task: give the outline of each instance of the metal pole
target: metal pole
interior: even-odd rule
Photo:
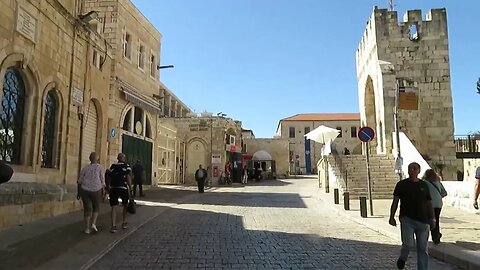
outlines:
[[[397,79],[396,84],[395,102],[394,111],[395,133],[396,137],[397,159],[401,159],[400,139],[399,130],[398,111],[399,113],[399,83]],[[399,171],[399,180],[402,180],[402,173],[403,172]]]
[[[369,142],[366,142],[366,158],[367,176],[367,182],[369,198],[370,208],[370,213],[373,217],[373,204],[372,195],[371,178],[369,162]]]

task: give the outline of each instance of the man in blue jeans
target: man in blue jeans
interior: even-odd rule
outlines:
[[[420,171],[420,165],[415,162],[409,164],[408,169],[409,178],[399,181],[396,185],[394,192],[394,198],[391,206],[389,224],[396,227],[395,214],[400,200],[400,215],[399,215],[401,231],[402,245],[400,255],[397,261],[397,265],[398,269],[404,269],[406,261],[408,257],[409,251],[414,245],[414,235],[416,239],[417,261],[417,269],[425,270],[429,269],[429,258],[427,246],[430,229],[431,225],[433,229],[435,225],[434,213],[429,189],[426,183],[418,178]]]

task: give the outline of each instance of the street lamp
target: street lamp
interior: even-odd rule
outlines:
[[[170,68],[174,68],[174,65],[162,65],[164,66],[160,65],[157,65],[157,69],[163,69]]]

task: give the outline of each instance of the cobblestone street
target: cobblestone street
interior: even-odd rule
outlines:
[[[289,179],[288,180],[266,181],[249,185],[245,187],[236,186],[216,189],[205,193],[191,196],[186,203],[177,205],[166,211],[139,229],[117,245],[89,269],[396,269],[395,263],[400,249],[398,242],[352,221],[345,220],[331,212],[330,208],[316,198],[316,179]],[[456,268],[431,259],[431,269],[454,269]],[[412,253],[405,269],[416,269],[416,255]]]

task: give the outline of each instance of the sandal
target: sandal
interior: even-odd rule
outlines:
[[[477,210],[479,210],[479,207],[477,202],[476,200],[473,204],[473,207]]]

